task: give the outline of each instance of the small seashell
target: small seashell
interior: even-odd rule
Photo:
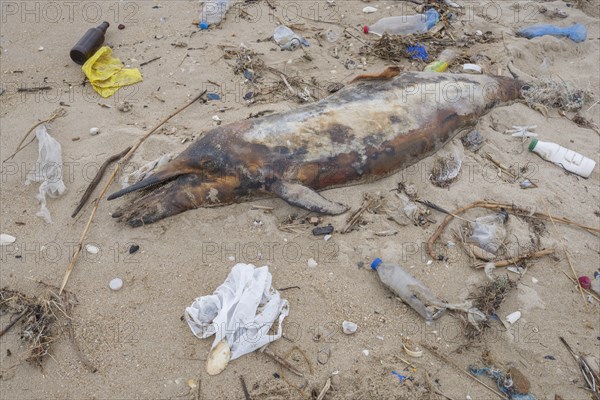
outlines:
[[[518,321],[521,317],[521,313],[520,311],[516,311],[510,314],[506,317],[506,321],[510,323],[511,325]]]
[[[343,321],[342,326],[343,333],[350,335],[356,332],[358,327],[357,324],[354,323],[349,321]]]
[[[536,284],[537,283],[540,281],[536,278],[534,277],[531,278],[532,283]]]
[[[10,244],[15,242],[16,238],[13,236],[6,234],[0,234],[0,245],[4,246],[5,245]]]
[[[195,389],[197,386],[197,385],[193,379],[189,379],[187,382],[187,384],[191,389]]]
[[[95,127],[91,127],[89,133],[90,131],[90,134],[94,136],[98,134],[99,132],[99,128]]]
[[[122,279],[118,278],[114,278],[116,279],[112,279],[109,283],[109,286],[111,290],[115,291],[119,290],[123,287],[123,283]]]
[[[364,12],[362,13],[373,13],[377,11],[378,11],[378,9],[374,7],[368,6],[366,7],[364,7],[362,11]]]
[[[313,268],[317,267],[318,265],[318,263],[312,258],[310,258],[307,263],[308,267]]]
[[[366,356],[369,356],[369,350],[366,349],[361,352]]]
[[[332,235],[329,234],[324,236],[324,240],[327,241],[331,239]]]
[[[40,46],[38,49],[38,51],[43,51],[44,49],[44,47]]]
[[[99,252],[99,248],[95,246],[88,244],[85,247],[87,252],[91,254],[98,254]]]
[[[207,364],[206,368],[209,375],[217,375],[225,369],[229,362],[231,357],[231,353],[230,348],[226,340],[224,339],[218,343],[210,352],[207,360]]]

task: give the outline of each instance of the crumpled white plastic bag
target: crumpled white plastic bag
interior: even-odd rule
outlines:
[[[257,268],[251,264],[238,263],[232,269],[224,283],[217,288],[213,294],[197,298],[191,306],[185,309],[185,317],[193,334],[199,338],[205,338],[215,335],[212,348],[225,338],[231,350],[231,360],[256,350],[275,340],[279,339],[282,335],[282,323],[289,312],[289,305],[287,300],[281,298],[279,292],[273,289],[271,285],[272,278],[267,266]],[[276,335],[268,335],[269,331],[274,322],[279,317]]]
[[[46,223],[52,223],[50,212],[46,206],[46,195],[53,198],[59,197],[67,190],[62,178],[62,156],[60,143],[50,136],[45,125],[39,125],[36,130],[36,136],[38,143],[38,149],[39,155],[34,169],[29,172],[24,185],[28,185],[34,182],[42,182],[39,188],[39,192],[36,197],[40,203],[40,209],[36,215],[43,218]]]

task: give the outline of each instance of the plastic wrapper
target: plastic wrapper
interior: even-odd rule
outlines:
[[[272,277],[266,266],[258,268],[251,264],[238,263],[234,266],[223,284],[217,288],[212,295],[204,296],[196,299],[191,306],[186,308],[185,317],[193,334],[199,338],[206,338],[214,335],[213,349],[224,339],[231,350],[231,360],[256,350],[275,340],[279,339],[282,335],[282,323],[289,311],[289,306],[287,300],[281,298],[279,292],[273,289],[271,285]],[[278,319],[277,333],[273,334],[268,333],[276,319]]]
[[[46,205],[46,196],[55,198],[60,196],[67,190],[62,178],[62,155],[60,143],[50,136],[45,125],[42,125],[36,128],[36,136],[38,143],[38,159],[33,170],[28,173],[25,184],[29,185],[33,182],[41,182],[38,195],[36,197],[40,203],[40,209],[36,215],[44,219],[48,223],[52,223],[50,212]]]

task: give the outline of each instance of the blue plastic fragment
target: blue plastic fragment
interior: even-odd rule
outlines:
[[[427,61],[428,56],[426,48],[422,45],[414,45],[416,46],[411,46],[407,47],[407,50],[410,55],[412,59],[419,59],[423,61]]]
[[[397,377],[398,377],[398,378],[400,382],[400,383],[404,383],[403,382],[406,378],[406,376],[404,376],[395,371],[391,371],[391,373]]]
[[[530,39],[546,35],[550,35],[566,37],[577,43],[585,41],[587,38],[587,28],[580,22],[568,27],[561,27],[549,24],[543,24],[527,27],[517,31],[517,35]]]
[[[208,24],[204,21],[203,21],[197,26],[202,30],[204,30],[208,29]]]
[[[218,94],[214,93],[209,93],[207,94],[207,98],[210,102],[210,100],[220,100],[221,98]]]

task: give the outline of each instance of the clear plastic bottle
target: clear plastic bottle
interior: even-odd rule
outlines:
[[[203,4],[200,17],[201,25],[207,27],[211,25],[217,25],[221,22],[224,17],[230,6],[230,0],[208,0]]]
[[[401,16],[386,17],[381,19],[374,24],[369,26],[365,25],[363,29],[365,33],[372,33],[381,36],[385,33],[393,35],[405,35],[428,32],[439,20],[439,13],[434,9],[429,9],[423,14],[418,14],[410,16],[405,15]]]
[[[540,141],[536,139],[532,139],[529,146],[529,151],[534,152],[544,159],[561,166],[566,170],[586,178],[590,176],[595,167],[596,162],[576,152],[563,147],[555,143]]]
[[[384,263],[381,259],[377,258],[371,263],[371,268],[377,272],[381,282],[423,317],[427,323],[431,323],[433,319],[433,313],[427,308],[425,303],[430,304],[440,304],[433,292],[420,281],[405,271],[398,265]]]
[[[455,51],[451,49],[445,49],[440,55],[437,60],[427,65],[424,70],[426,72],[445,72],[448,68],[448,67],[456,57],[457,55]]]

